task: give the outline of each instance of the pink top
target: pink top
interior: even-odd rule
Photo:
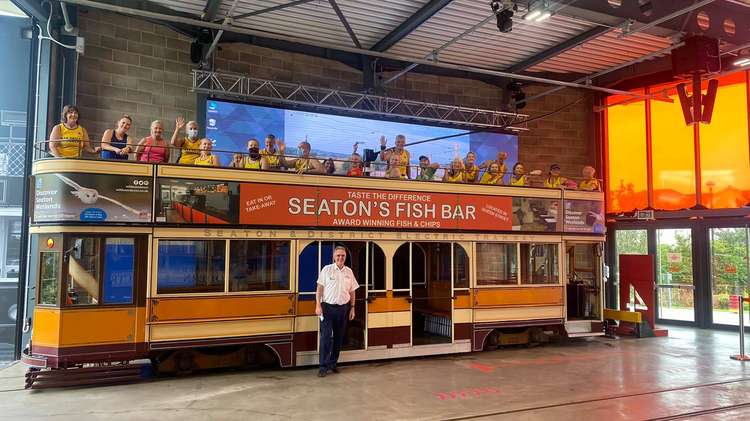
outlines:
[[[153,139],[150,135],[146,140],[143,151],[140,156],[139,160],[143,162],[161,163],[166,161],[166,146],[152,146]]]

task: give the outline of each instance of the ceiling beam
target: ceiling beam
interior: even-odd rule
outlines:
[[[506,72],[514,73],[523,71],[550,58],[554,57],[562,53],[594,39],[612,30],[612,27],[602,26],[597,26],[563,42],[519,62],[505,69]]]
[[[350,37],[354,45],[358,48],[362,48],[362,46],[353,30],[345,16],[339,6],[336,0],[328,0],[331,6],[337,15],[341,23],[342,23]]]
[[[723,1],[716,1],[705,5],[687,15],[683,14],[664,21],[659,21],[698,2],[682,0],[652,0],[646,4],[651,6],[639,6],[640,2],[632,0],[623,0],[620,7],[613,7],[605,0],[576,0],[570,9],[580,9],[634,21],[633,29],[637,31],[639,26],[647,25],[653,22],[658,22],[658,27],[647,30],[650,34],[652,29],[664,28],[676,32],[683,32],[689,34],[700,34],[720,39],[733,44],[742,44],[750,41],[750,31],[744,30],[747,22],[750,22],[750,8],[738,3]],[[705,12],[709,19],[709,27],[705,30],[699,27],[697,16],[699,12]],[[725,31],[724,21],[735,22],[734,34]]]
[[[207,0],[202,14],[200,19],[207,21],[213,21],[215,18],[221,6],[222,0]]]
[[[380,40],[370,49],[379,52],[385,52],[416,29],[422,24],[446,6],[453,0],[431,0]]]

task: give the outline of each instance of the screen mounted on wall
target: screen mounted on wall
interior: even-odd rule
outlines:
[[[351,155],[353,143],[360,142],[359,153],[368,148],[379,152],[381,136],[385,136],[389,146],[393,146],[396,135],[403,134],[406,138],[412,165],[418,165],[419,156],[424,155],[443,166],[447,166],[455,156],[464,157],[469,150],[476,153],[478,162],[494,159],[500,150],[509,153],[505,164],[510,168],[518,159],[517,135],[490,132],[472,133],[463,129],[397,122],[294,110],[211,99],[206,99],[206,136],[214,141],[216,151],[246,151],[247,141],[252,138],[258,139],[262,149],[265,136],[271,134],[286,141],[287,155],[296,155],[299,142],[306,139],[310,142],[313,154],[320,159],[329,158],[346,160]],[[452,138],[414,145],[408,144],[447,135],[460,135]],[[221,164],[228,165],[231,159],[231,153],[219,153]]]

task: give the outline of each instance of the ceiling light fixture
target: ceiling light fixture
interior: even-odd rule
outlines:
[[[733,62],[733,65],[739,67],[744,67],[750,65],[750,58],[746,57],[742,57],[744,58],[739,58]]]
[[[500,32],[505,33],[512,32],[514,11],[516,11],[517,7],[513,1],[507,0],[494,0],[490,2],[491,8],[497,19],[497,26]]]
[[[527,21],[541,22],[551,17],[552,16],[552,12],[547,1],[545,0],[539,0],[537,1],[529,2],[527,9],[527,13],[522,18]]]

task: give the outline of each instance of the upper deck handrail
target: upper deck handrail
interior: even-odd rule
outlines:
[[[380,159],[367,162],[361,161],[363,172],[362,176],[347,174],[354,161],[348,159],[321,157],[310,154],[306,159],[317,160],[320,165],[320,170],[300,171],[299,174],[343,176],[373,178],[387,178],[388,163]],[[578,176],[561,175],[561,179],[572,182],[565,182],[559,187],[544,187],[544,181],[548,177],[537,170],[525,174],[528,181],[525,185],[516,185],[512,187],[524,187],[545,188],[553,190],[578,190],[577,186],[585,178]],[[170,151],[170,160],[166,162],[143,162],[158,165],[162,164],[204,168],[228,168],[240,170],[255,170],[241,166],[237,167],[227,166],[206,166],[177,163],[175,152],[182,152],[184,148],[172,146],[166,138],[164,147]],[[476,182],[450,182],[442,180],[445,173],[451,166],[438,165],[432,178],[427,180],[418,180],[411,178],[401,180],[458,184],[479,184],[482,175],[487,171],[487,167],[480,167]],[[127,159],[108,159],[99,157],[100,152],[92,154],[84,150],[83,145],[80,141],[78,155],[71,158],[112,162],[119,162],[142,163],[136,157],[134,152],[130,152]],[[56,157],[49,152],[49,143],[62,140],[42,140],[34,143],[34,162],[45,160],[70,159],[63,157]],[[243,160],[247,157],[247,151],[220,150],[211,148],[211,154],[219,157],[227,155],[231,157],[237,154],[241,155]],[[284,165],[280,168],[271,168],[261,170],[287,173],[294,172],[294,167]],[[497,186],[509,186],[508,181],[513,172],[507,171],[502,173],[504,183]],[[325,172],[324,161],[332,161],[334,165],[334,172]],[[408,175],[420,169],[419,165],[406,165]],[[286,161],[298,159],[299,155],[275,155],[282,158]],[[104,142],[91,140],[90,144],[95,147],[100,145]],[[601,188],[603,180],[595,177]],[[601,192],[601,189],[596,190],[580,190],[587,191]],[[199,150],[194,151],[200,155]]]

